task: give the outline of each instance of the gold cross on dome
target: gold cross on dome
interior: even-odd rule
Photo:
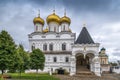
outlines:
[[[64,16],[66,16],[66,9],[64,9]]]
[[[54,8],[53,13],[55,13],[55,9]]]
[[[38,17],[40,17],[40,10],[38,10]]]

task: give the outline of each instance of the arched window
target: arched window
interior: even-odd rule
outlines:
[[[65,24],[63,27],[63,31],[65,31]]]
[[[53,44],[49,44],[49,50],[52,51],[53,51]]]
[[[43,46],[43,50],[46,51],[47,49],[47,44],[44,44]]]
[[[48,25],[48,30],[50,33],[50,27]]]
[[[52,73],[53,72],[53,68],[51,68]]]
[[[62,50],[66,50],[66,44],[64,42],[62,45]]]
[[[104,64],[104,60],[102,63]]]
[[[35,48],[35,44],[33,43],[31,47],[32,52]]]
[[[54,27],[54,32],[56,32],[56,27]]]
[[[57,62],[57,58],[55,56],[53,59],[53,62]]]
[[[65,62],[69,62],[69,58],[67,56],[65,59]]]
[[[38,31],[38,25],[36,25],[36,31]]]

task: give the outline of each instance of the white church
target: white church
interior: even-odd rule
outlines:
[[[48,27],[44,28],[45,21],[40,17],[40,15],[39,13],[37,18],[36,16],[33,21],[34,25],[34,32],[28,35],[29,41],[30,52],[34,49],[38,48],[43,51],[43,52],[45,55],[45,66],[43,72],[49,72],[55,74],[65,74],[74,75],[86,72],[90,72],[98,76],[101,76],[101,71],[109,71],[108,57],[105,53],[105,48],[102,48],[100,53],[99,48],[100,44],[99,43],[95,43],[91,37],[86,27],[82,25],[82,29],[78,37],[76,39],[76,33],[73,33],[70,28],[71,21],[69,17],[66,16],[66,11],[61,19],[55,12],[55,9],[52,14],[49,15],[46,19],[47,26]],[[34,72],[34,70],[30,70],[27,72]],[[40,69],[39,72],[41,72]]]

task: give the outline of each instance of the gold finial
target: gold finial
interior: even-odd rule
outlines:
[[[53,14],[55,14],[55,7],[54,5]]]
[[[64,16],[66,16],[66,9],[64,9]]]
[[[40,10],[38,10],[38,17],[40,17]]]

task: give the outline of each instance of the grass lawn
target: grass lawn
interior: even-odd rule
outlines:
[[[22,73],[20,78],[20,74],[18,73],[7,73],[7,75],[10,75],[12,77],[11,80],[61,80],[59,79],[54,77],[47,74],[43,74],[29,73]],[[2,80],[1,78],[0,80]],[[3,78],[3,80],[4,80],[4,79]]]

